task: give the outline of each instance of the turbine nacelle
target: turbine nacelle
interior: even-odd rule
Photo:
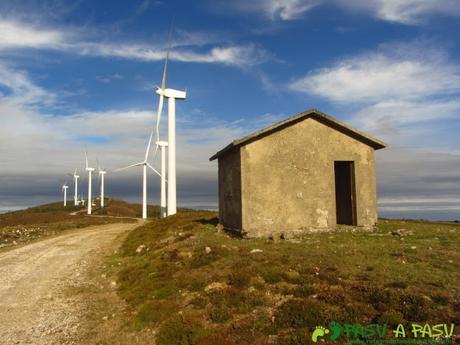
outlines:
[[[166,147],[168,146],[168,142],[166,141],[157,141],[156,144],[157,145],[160,147]]]
[[[184,91],[177,90],[168,88],[166,89],[162,89],[158,87],[157,86],[156,92],[158,95],[163,96],[168,98],[181,99],[185,99],[186,97],[186,92]]]

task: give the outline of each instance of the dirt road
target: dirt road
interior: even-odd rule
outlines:
[[[120,235],[131,230],[140,224],[112,224],[85,228],[66,233],[57,237],[47,239],[5,252],[0,253],[0,344],[74,344],[75,335],[78,331],[82,307],[82,302],[68,294],[69,289],[84,285],[85,273],[88,266],[94,258],[107,254],[109,250],[113,250],[115,239]]]

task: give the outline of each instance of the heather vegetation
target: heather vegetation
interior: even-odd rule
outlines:
[[[345,231],[310,234],[296,240],[239,239],[217,231],[217,213],[202,211],[189,211],[164,219],[154,219],[130,233],[119,251],[108,259],[107,272],[117,279],[118,293],[125,300],[130,311],[129,327],[133,331],[155,330],[156,345],[185,344],[189,345],[234,344],[309,344],[312,329],[318,325],[328,326],[330,322],[349,323],[383,323],[394,325],[403,322],[460,323],[460,253],[460,226],[456,223],[381,220],[375,232],[359,232]]]

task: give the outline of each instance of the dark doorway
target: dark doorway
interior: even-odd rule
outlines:
[[[355,186],[354,161],[334,161],[335,181],[336,205],[337,224],[356,225],[356,207]]]

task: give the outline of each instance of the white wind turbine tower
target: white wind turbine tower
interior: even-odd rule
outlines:
[[[77,206],[79,204],[78,199],[78,178],[81,176],[77,175],[77,171],[76,168],[73,175],[74,183],[74,206]]]
[[[160,216],[161,218],[165,218],[167,214],[166,193],[166,163],[165,150],[168,145],[168,143],[164,141],[157,141],[156,144],[160,147],[161,157],[161,168],[160,172],[161,178],[161,184],[160,211]]]
[[[103,208],[104,208],[104,177],[106,173],[106,170],[101,168],[98,160],[98,169],[100,184],[100,207]]]
[[[92,172],[96,169],[89,167],[87,153],[85,150],[85,155],[86,169],[85,169],[88,173],[88,209],[87,214],[90,215],[91,215],[92,211]]]
[[[66,182],[65,181],[62,187],[64,197],[63,206],[66,207],[67,205],[67,191],[68,187]]]
[[[153,136],[153,130],[151,133],[145,153],[144,160],[141,162],[130,165],[116,170],[117,171],[119,171],[127,169],[132,167],[141,166],[143,167],[143,194],[142,201],[143,199],[142,206],[142,218],[145,219],[147,218],[147,167],[149,168],[161,177],[161,174],[154,168],[148,162],[148,158],[152,140]]]
[[[176,132],[175,127],[175,103],[176,99],[186,99],[186,92],[168,88],[166,88],[166,78],[167,66],[169,55],[169,49],[168,49],[163,72],[162,84],[161,87],[157,87],[156,92],[160,97],[159,108],[157,114],[157,149],[160,141],[159,134],[159,129],[163,104],[163,99],[164,97],[168,98],[168,143],[167,141],[168,149],[168,177],[167,214],[169,216],[177,213],[176,170],[176,144],[175,136]]]

